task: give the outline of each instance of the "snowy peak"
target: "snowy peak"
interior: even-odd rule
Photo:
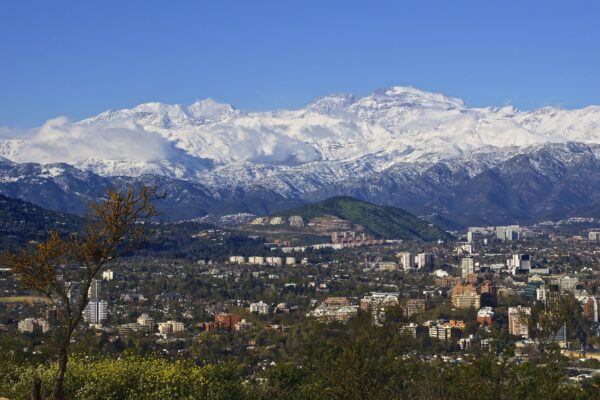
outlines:
[[[432,108],[447,109],[464,108],[464,102],[459,99],[449,97],[440,93],[428,92],[412,87],[395,86],[375,91],[372,95],[365,97],[366,101],[384,102],[389,103],[396,107],[417,107]]]
[[[243,114],[230,105],[219,103],[210,98],[203,100],[199,100],[188,106],[183,106],[179,104],[169,104],[158,102],[150,102],[141,104],[130,109],[124,109],[113,111],[110,110],[102,113],[97,116],[81,121],[83,123],[91,123],[103,121],[110,121],[132,119],[144,125],[161,129],[168,129],[190,127],[213,123],[223,121]]]
[[[211,123],[222,121],[233,117],[242,115],[242,113],[229,104],[219,103],[209,97],[208,99],[202,100],[198,100],[186,108],[187,115],[199,121]]]
[[[352,104],[356,101],[355,95],[344,93],[340,94],[336,94],[328,96],[321,97],[316,100],[312,103],[307,106],[307,110],[313,112],[320,114],[327,115],[334,115],[344,111]]]
[[[562,144],[573,142],[600,144],[600,107],[593,106],[577,110],[568,110],[552,107],[529,111],[520,111],[510,106],[500,107],[469,108],[459,99],[410,87],[395,86],[376,91],[364,97],[356,97],[350,94],[338,94],[322,97],[298,110],[246,113],[212,99],[199,100],[189,105],[149,102],[130,108],[104,112],[94,117],[73,123],[64,118],[49,121],[27,138],[0,140],[0,155],[16,162],[65,162],[104,175],[138,176],[145,174],[161,175],[202,182],[223,180],[218,175],[226,167],[232,181],[255,184],[260,177],[265,185],[291,178],[289,174],[319,173],[314,182],[328,180],[327,174],[344,174],[347,165],[364,174],[386,169],[395,165],[422,164],[464,159],[476,153],[498,154],[499,159],[509,154],[528,154],[534,147],[552,143]]]

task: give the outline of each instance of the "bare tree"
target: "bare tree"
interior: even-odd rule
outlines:
[[[24,289],[36,292],[45,297],[57,309],[59,317],[57,354],[58,358],[58,370],[54,380],[51,399],[57,400],[62,399],[62,389],[68,362],[70,341],[74,331],[80,323],[90,299],[88,292],[92,283],[110,262],[137,247],[147,238],[150,232],[148,223],[158,215],[154,200],[160,197],[154,188],[145,186],[137,191],[133,186],[124,191],[110,190],[105,199],[91,204],[88,222],[82,232],[71,234],[65,237],[56,232],[50,232],[48,239],[39,243],[33,248],[27,248],[16,253],[8,252],[3,254],[3,262],[12,270]],[[40,398],[39,390],[32,390],[32,397],[36,400]],[[74,282],[80,287],[76,294],[71,290]]]

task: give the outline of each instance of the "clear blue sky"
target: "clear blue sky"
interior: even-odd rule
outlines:
[[[572,108],[600,102],[600,3],[596,1],[370,1],[286,1],[282,0],[198,1],[47,1],[12,0],[0,2],[0,126],[30,128],[60,114],[79,119],[105,110],[133,106],[142,102],[155,101],[186,104],[207,96],[248,111],[302,106],[319,96],[341,91],[364,95],[375,89],[393,85],[408,85],[461,97],[471,106],[512,104],[524,110],[551,104]]]

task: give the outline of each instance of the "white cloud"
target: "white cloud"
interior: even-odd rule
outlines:
[[[168,141],[156,133],[146,131],[138,125],[131,121],[113,121],[91,124],[75,124],[65,117],[60,117],[48,121],[35,132],[22,146],[19,150],[17,162],[28,162],[47,163],[58,162],[75,163],[79,161],[91,159],[112,160],[127,160],[141,162],[169,159],[175,156],[176,151]]]

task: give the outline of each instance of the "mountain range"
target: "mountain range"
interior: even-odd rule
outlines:
[[[346,93],[324,97],[300,109],[263,112],[245,112],[209,99],[188,106],[149,103],[126,109],[106,112],[74,123],[61,116],[24,135],[0,140],[0,193],[20,198],[53,210],[81,213],[90,200],[100,196],[111,186],[132,183],[154,183],[165,189],[169,198],[162,204],[167,218],[174,220],[237,213],[265,214],[339,195],[348,195],[375,203],[399,207],[448,227],[523,222],[577,215],[600,214],[600,106],[571,110],[549,107],[524,112],[510,107],[467,107],[462,100],[409,87],[390,87],[360,98]]]

